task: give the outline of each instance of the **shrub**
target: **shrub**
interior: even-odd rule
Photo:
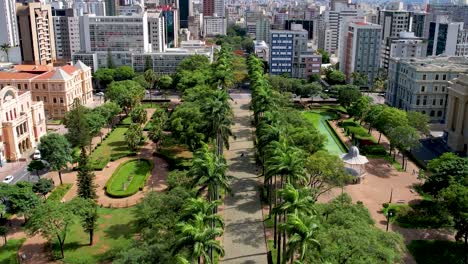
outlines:
[[[387,155],[387,153],[385,147],[379,144],[377,145],[368,145],[361,147],[361,151],[363,155],[370,155],[379,156],[383,156]]]
[[[168,189],[172,189],[177,187],[180,186],[185,187],[189,187],[191,184],[191,178],[187,176],[187,171],[183,170],[175,170],[168,173],[167,181]]]

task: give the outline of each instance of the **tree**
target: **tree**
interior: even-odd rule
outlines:
[[[379,114],[377,119],[375,123],[375,128],[381,133],[388,134],[390,129],[392,129],[398,126],[403,126],[408,125],[408,120],[405,111],[396,108],[390,107],[384,107],[380,114]],[[380,135],[379,138],[378,142],[380,143]]]
[[[27,222],[33,211],[35,207],[39,205],[41,201],[37,195],[32,191],[32,184],[28,182],[19,182],[9,190],[7,195],[9,202],[8,212],[12,214],[23,215],[25,219],[25,222]]]
[[[428,135],[429,133],[429,116],[420,112],[414,111],[408,111],[407,113],[408,123],[417,130],[424,135]]]
[[[113,58],[112,52],[110,48],[107,51],[107,68],[112,69],[116,68],[115,67],[115,64]]]
[[[7,62],[10,62],[9,57],[9,51],[11,48],[10,44],[8,43],[4,43],[0,45],[0,50],[6,54],[7,58]]]
[[[199,105],[191,102],[184,102],[182,105],[178,106],[172,114],[170,118],[170,125],[173,136],[183,143],[188,146],[189,150],[193,151],[201,147],[202,143],[205,138],[204,127],[203,125],[205,121]]]
[[[99,216],[98,213],[98,206],[95,200],[78,197],[72,200],[70,205],[73,210],[74,214],[78,216],[84,231],[89,234],[89,245],[93,245],[94,238],[94,234],[97,227],[98,227],[97,222]]]
[[[338,100],[343,107],[347,108],[355,102],[362,96],[360,91],[358,87],[354,85],[344,85],[340,87],[338,91]]]
[[[118,104],[122,108],[124,109],[127,114],[129,109],[133,108],[144,96],[145,92],[144,88],[140,86],[137,82],[129,80],[121,81],[111,83],[108,87],[105,94],[106,100],[110,100]]]
[[[145,72],[149,70],[153,71],[153,62],[151,56],[145,56]]]
[[[163,130],[167,122],[168,118],[166,112],[163,110],[158,108],[153,115],[153,116],[152,120],[150,120],[148,132],[148,137],[158,146],[163,135]]]
[[[167,75],[164,75],[160,77],[158,81],[158,86],[162,89],[167,90],[171,88],[172,88],[173,80],[171,76]]]
[[[64,122],[65,126],[68,130],[66,137],[70,143],[74,146],[84,147],[88,145],[91,141],[91,130],[89,126],[88,120],[86,119],[86,115],[90,110],[83,106],[78,98],[76,98],[73,103],[72,109],[65,114]]]
[[[353,72],[351,75],[352,80],[352,84],[357,86],[360,87],[367,86],[368,82],[368,77],[366,74],[358,72]]]
[[[113,126],[115,117],[123,110],[114,102],[106,102],[106,103],[97,107],[92,110],[96,112],[97,112],[105,119],[106,123],[110,125],[111,128]]]
[[[317,49],[317,52],[322,55],[322,62],[323,64],[327,64],[330,63],[330,56],[328,52],[322,49]]]
[[[310,83],[320,82],[321,81],[321,77],[320,74],[311,74],[310,76],[309,74],[308,81]]]
[[[437,195],[442,189],[447,188],[450,184],[451,178],[453,181],[463,183],[468,179],[468,158],[462,158],[453,153],[448,152],[443,154],[439,157],[430,161],[427,166],[428,171],[431,172],[425,177],[427,177],[423,185],[423,190],[432,194]]]
[[[131,124],[125,135],[125,140],[128,146],[132,151],[136,151],[142,142],[143,133],[141,128],[139,124],[133,124],[135,123]]]
[[[255,49],[255,46],[252,39],[250,38],[246,38],[242,41],[242,45],[241,43],[243,49],[247,54],[251,54],[254,53]]]
[[[131,117],[133,123],[142,124],[144,124],[147,120],[147,114],[146,109],[142,106],[144,105],[138,104],[140,105],[135,106],[130,113],[130,117]]]
[[[96,80],[101,88],[101,89],[105,89],[108,85],[114,81],[115,69],[107,68],[99,68],[93,75],[94,79]]]
[[[213,214],[217,207],[223,203],[219,200],[209,202],[203,198],[199,197],[197,198],[190,198],[184,205],[181,218],[183,221],[187,221],[194,220],[194,218],[197,214],[201,214],[203,217],[205,225],[209,225],[214,224],[213,226],[224,228],[224,224],[223,219],[219,214]]]
[[[103,116],[100,112],[96,111],[91,111],[85,114],[85,118],[88,124],[90,135],[90,139],[89,144],[91,149],[92,137],[99,135],[101,136],[101,143],[102,141],[102,136],[101,129],[105,126],[106,122],[107,121],[105,116]]]
[[[62,259],[64,257],[64,246],[67,235],[69,231],[69,228],[74,221],[74,217],[70,205],[67,203],[63,203],[56,201],[52,202],[48,202],[42,203],[34,209],[33,213],[26,226],[27,232],[31,235],[41,234],[44,237],[50,240],[54,238],[57,238],[60,247]]]
[[[361,96],[358,100],[352,103],[348,110],[348,113],[356,119],[361,120],[364,118],[371,109],[371,105],[373,101],[373,98],[368,96]]]
[[[390,140],[391,145],[396,147],[402,150],[402,166],[406,171],[405,160],[405,152],[417,147],[420,145],[419,139],[420,139],[419,133],[416,130],[416,129],[408,125],[401,125],[403,126],[398,126],[389,130],[388,136]]]
[[[128,66],[121,66],[116,69],[115,70],[114,79],[117,81],[131,80],[135,75],[135,73],[132,67]]]
[[[441,202],[449,213],[453,218],[454,223],[454,227],[457,231],[455,238],[459,241],[463,240],[465,245],[465,263],[468,263],[468,187],[457,182],[452,181],[449,186],[441,191],[439,196],[441,200]]]
[[[32,160],[28,165],[27,170],[30,172],[36,172],[37,177],[39,177],[39,171],[43,170],[45,167],[44,163],[40,160]]]
[[[374,127],[375,128],[378,123],[380,116],[383,111],[383,110],[388,106],[376,104],[378,105],[371,105],[369,110],[364,117],[364,121],[368,123],[369,125],[369,132],[370,134],[370,130]]]
[[[338,70],[334,70],[332,71],[326,75],[327,81],[330,85],[341,84],[343,84],[345,81],[346,77],[344,73]]]
[[[85,199],[89,199],[93,200],[97,199],[96,189],[97,185],[95,183],[95,175],[91,168],[89,163],[89,159],[84,151],[82,151],[80,157],[78,166],[77,183],[78,188],[77,193],[78,197]]]
[[[210,67],[210,62],[207,56],[203,55],[193,55],[188,57],[181,61],[177,67],[177,72],[188,71],[193,71],[207,69]]]
[[[157,79],[157,75],[156,74],[152,69],[152,66],[151,68],[146,70],[143,75],[144,77],[144,78],[148,84],[149,89],[153,89],[154,87],[154,85]]]
[[[39,179],[39,181],[33,184],[32,191],[36,193],[38,193],[44,196],[48,193],[53,190],[54,186],[53,180],[49,179],[41,178],[43,179]]]
[[[321,150],[308,157],[308,158],[305,164],[305,168],[308,177],[307,184],[311,189],[311,195],[315,201],[323,194],[336,187],[341,187],[352,180],[350,175],[346,173],[343,161],[338,156],[331,154],[326,151]]]
[[[0,226],[0,237],[1,235],[4,239],[4,246],[6,246],[7,242],[8,228],[5,226]]]
[[[42,159],[47,161],[52,169],[58,172],[60,181],[60,184],[62,184],[62,180],[61,171],[70,162],[72,162],[72,155],[73,151],[70,144],[66,138],[62,135],[55,133],[51,133],[42,137],[38,148],[41,154]]]

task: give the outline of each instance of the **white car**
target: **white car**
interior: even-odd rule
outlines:
[[[14,178],[12,175],[8,175],[8,177],[7,175],[3,181],[3,183],[4,183],[8,184],[12,182]]]
[[[36,149],[34,152],[33,157],[32,156],[33,160],[39,160],[41,159],[41,155],[39,150]]]

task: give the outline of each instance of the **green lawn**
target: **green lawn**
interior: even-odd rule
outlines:
[[[152,169],[153,165],[149,160],[143,159],[135,159],[124,163],[119,166],[108,181],[106,185],[106,192],[109,196],[116,197],[127,197],[132,195],[139,191],[139,189],[144,187],[146,181]]]
[[[128,128],[126,127],[116,127],[101,144],[101,145],[94,150],[90,156],[91,164],[94,170],[102,170],[106,165],[109,161],[113,161],[130,155],[133,153],[128,147],[125,141],[125,134]]]
[[[128,247],[135,238],[137,231],[134,221],[134,216],[132,212],[133,208],[112,209],[106,208],[98,208],[99,215],[97,232],[96,230],[93,246],[89,246],[89,235],[85,233],[80,225],[76,223],[71,226],[65,242],[65,256],[64,263],[82,264],[95,263],[109,263],[110,250],[117,252],[119,249]],[[54,241],[54,255],[60,256],[60,250],[57,241]]]
[[[117,125],[120,126],[118,125],[123,126],[130,126],[128,125],[132,124],[132,120],[130,116],[129,116],[125,118]]]
[[[22,244],[22,243],[27,239],[24,238],[20,239],[11,239],[7,241],[7,244],[2,247],[0,247],[0,263],[5,264],[14,264],[19,263],[17,260],[17,255],[18,251]]]
[[[321,133],[325,136],[327,140],[325,145],[325,149],[332,154],[340,155],[347,152],[346,146],[340,139],[334,130],[330,126],[327,122],[328,119],[333,119],[337,117],[336,113],[328,111],[313,110],[313,111],[302,112],[307,120],[311,122],[318,130]]]
[[[413,240],[407,247],[415,259],[418,264],[438,264],[445,263],[456,264],[460,264],[464,263],[464,247],[462,243],[458,243],[449,241],[433,240]]]
[[[52,201],[61,201],[62,199],[72,186],[72,184],[63,184],[58,186],[57,186],[48,197],[47,200]]]
[[[366,140],[372,141],[373,143],[377,143],[377,140],[370,134],[369,134],[367,129],[360,125],[359,121],[355,121],[352,117],[339,123],[339,125],[345,129],[345,133],[348,135],[354,134],[357,139]]]

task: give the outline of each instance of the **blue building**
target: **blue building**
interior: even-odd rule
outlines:
[[[269,59],[270,73],[276,75],[287,74],[291,76],[293,71],[293,63],[294,49],[293,45],[294,41],[294,34],[292,31],[280,30],[271,30],[270,35],[270,61]]]

